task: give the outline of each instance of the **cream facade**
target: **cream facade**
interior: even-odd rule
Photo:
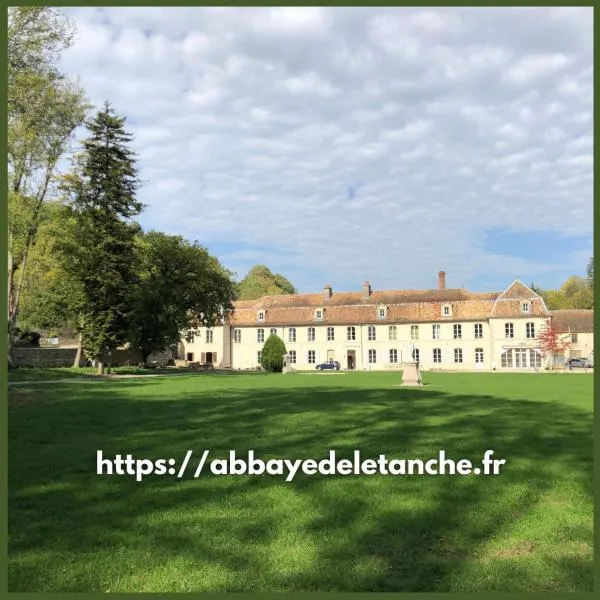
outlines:
[[[187,333],[180,346],[179,355],[190,362],[210,363],[218,367],[237,369],[255,369],[259,367],[261,350],[269,335],[275,334],[284,341],[293,369],[310,370],[326,360],[337,360],[343,370],[393,370],[402,368],[402,363],[417,360],[424,370],[473,371],[532,370],[543,367],[543,360],[536,337],[551,315],[541,297],[517,280],[501,293],[472,293],[463,289],[445,289],[445,273],[440,272],[438,290],[401,290],[375,293],[366,281],[361,292],[345,292],[334,294],[330,286],[325,286],[323,293],[264,297],[254,301],[238,301],[221,325],[212,329],[202,328]],[[582,334],[580,345],[593,349],[593,330]]]

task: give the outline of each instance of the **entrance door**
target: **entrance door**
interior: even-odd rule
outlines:
[[[524,368],[527,366],[526,361],[526,349],[516,349],[514,350],[515,356],[515,367],[520,368]]]
[[[347,352],[347,369],[350,370],[354,370],[356,362],[355,361],[355,350],[351,350]]]
[[[207,351],[205,360],[206,364],[212,364],[213,362],[213,354],[212,352],[208,352]]]

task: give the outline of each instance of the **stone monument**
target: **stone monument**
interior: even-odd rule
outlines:
[[[423,385],[421,374],[419,366],[419,362],[414,359],[414,346],[409,347],[409,355],[411,359],[402,363],[402,386],[419,386]]]
[[[288,373],[292,371],[292,369],[290,365],[290,355],[291,354],[287,353],[283,355],[283,365],[282,372],[283,374]]]

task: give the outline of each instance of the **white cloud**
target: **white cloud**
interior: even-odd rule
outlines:
[[[561,53],[533,55],[522,58],[506,71],[506,78],[510,81],[519,84],[532,82],[536,79],[550,75],[565,68],[569,63],[568,57]]]
[[[525,256],[516,259],[486,253],[481,242],[487,228],[522,229],[591,236],[593,197],[593,82],[591,17],[589,9],[474,9],[190,8],[160,8],[68,9],[81,32],[75,45],[64,54],[64,69],[80,78],[92,101],[98,105],[108,98],[134,131],[143,186],[139,197],[148,207],[140,217],[142,224],[210,244],[231,242],[244,249],[223,253],[222,261],[242,273],[253,262],[264,262],[288,275],[302,290],[319,289],[326,278],[336,287],[357,286],[364,277],[380,288],[428,286],[439,268],[446,268],[449,281],[466,282],[486,271],[494,279],[512,280],[519,273],[545,273],[549,267]],[[267,242],[274,251],[257,250]],[[568,202],[569,220],[563,217]]]

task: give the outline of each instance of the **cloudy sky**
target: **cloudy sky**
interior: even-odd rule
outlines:
[[[135,135],[142,186],[139,199],[148,206],[140,218],[142,226],[198,240],[241,277],[253,264],[262,263],[288,277],[302,292],[317,291],[327,282],[339,290],[357,290],[366,278],[375,289],[428,288],[436,286],[438,269],[447,271],[447,286],[487,291],[503,289],[516,278],[555,288],[570,274],[583,274],[592,249],[593,181],[592,111],[593,107],[592,8],[512,9],[174,8],[82,8],[68,10],[79,31],[77,41],[63,56],[63,69],[80,79],[91,101],[99,107],[108,98]]]

